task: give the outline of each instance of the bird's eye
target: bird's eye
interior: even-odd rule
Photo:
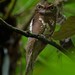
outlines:
[[[38,8],[43,8],[44,6],[39,4],[37,7]]]
[[[41,8],[41,6],[38,6],[38,8]]]
[[[54,10],[54,7],[53,6],[49,6],[48,9],[53,10]]]
[[[50,7],[51,10],[55,10],[54,9],[53,5],[52,7]]]

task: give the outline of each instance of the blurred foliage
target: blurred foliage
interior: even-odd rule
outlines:
[[[72,17],[69,17],[61,27],[59,30],[60,31],[55,32],[53,36],[54,39],[57,40],[61,40],[69,37],[75,34],[75,16],[70,16]],[[62,36],[62,34],[63,34],[63,35]]]
[[[52,46],[48,45],[40,54],[37,59],[37,61],[34,68],[34,75],[51,75],[49,74],[54,75],[75,75],[75,70],[74,72],[75,67],[75,63],[66,56],[57,50],[57,49]],[[25,13],[20,16],[18,16],[18,21],[20,26],[23,26],[21,25],[26,24],[33,13],[34,9],[35,9],[35,5],[40,1],[38,0],[18,0],[18,1],[17,3],[14,11],[13,14],[16,14],[20,12],[25,11],[23,12]],[[73,16],[75,16],[75,7],[74,9],[75,5],[75,0],[69,0],[65,2],[63,6],[63,11],[64,15],[68,17]],[[22,69],[21,71],[20,67],[21,63],[19,63],[19,65],[16,70],[16,75],[20,75],[18,74],[22,71],[22,73],[25,75],[25,64],[26,64],[24,52],[21,53],[23,53],[22,60]],[[27,39],[27,38],[23,36],[22,39],[22,50],[24,49]],[[75,46],[75,37],[72,37],[72,40]],[[57,28],[59,28],[58,26]]]

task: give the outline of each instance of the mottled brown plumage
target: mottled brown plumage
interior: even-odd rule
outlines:
[[[31,19],[30,28],[30,32],[33,33],[42,35],[47,38],[48,38],[49,40],[52,35],[55,29],[56,24],[56,20],[58,11],[57,10],[57,6],[53,5],[55,4],[49,3],[46,1],[44,1],[40,3],[36,6],[35,14],[32,20]],[[26,64],[27,62],[26,67],[26,75],[33,75],[31,74],[32,72],[34,63],[39,53],[45,48],[47,44],[45,42],[41,41],[40,41],[37,39],[33,38],[29,38],[26,46]]]

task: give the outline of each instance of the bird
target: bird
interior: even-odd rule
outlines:
[[[36,5],[34,17],[32,19],[30,23],[29,28],[30,33],[33,33],[37,35],[40,34],[38,35],[42,35],[42,36],[47,38],[50,39],[54,32],[56,25],[57,11],[58,13],[56,5],[52,4],[54,3],[50,3],[46,0],[44,0],[40,2]],[[26,75],[31,75],[33,71],[33,67],[37,57],[42,50],[46,47],[47,43],[39,40],[38,39],[29,37],[25,48],[26,52]]]

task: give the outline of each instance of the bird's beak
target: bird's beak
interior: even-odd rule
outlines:
[[[48,15],[52,12],[49,10],[40,10],[39,13],[43,15]]]

